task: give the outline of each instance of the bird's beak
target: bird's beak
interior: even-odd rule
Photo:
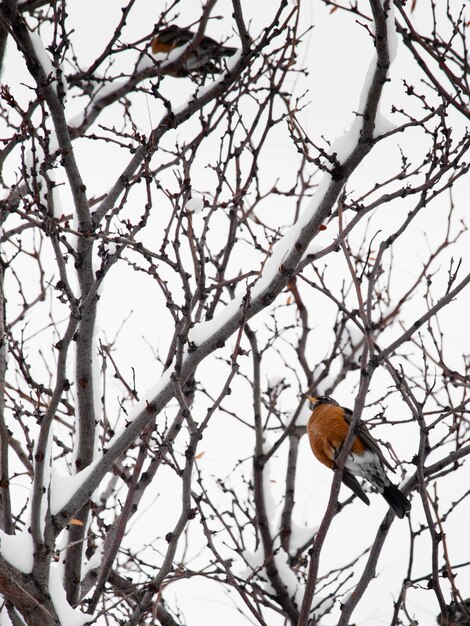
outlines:
[[[315,397],[309,396],[306,394],[302,394],[303,396],[313,404],[315,404],[317,402],[317,398]]]

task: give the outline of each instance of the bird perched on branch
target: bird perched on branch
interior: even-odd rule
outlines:
[[[343,469],[342,482],[347,486],[364,502],[369,505],[369,500],[355,476],[366,479],[371,485],[375,487],[393,509],[399,518],[403,518],[406,512],[410,510],[410,502],[394,484],[387,478],[386,467],[394,471],[382,453],[378,444],[368,431],[363,423],[359,421],[350,454]],[[350,424],[352,420],[352,412],[348,409],[340,406],[336,401],[329,397],[313,397],[305,396],[311,401],[312,413],[308,422],[307,428],[311,449],[318,460],[332,470],[335,466],[335,461],[348,434]]]
[[[179,77],[187,76],[193,73],[206,75],[207,74],[218,74],[223,70],[222,61],[223,57],[232,57],[238,49],[226,46],[219,43],[207,36],[203,36],[190,55],[176,71],[172,74]],[[151,49],[154,54],[161,53],[169,53],[175,49],[183,46],[193,40],[195,33],[186,28],[181,28],[175,25],[171,25],[157,33],[151,42]]]
[[[470,626],[470,598],[468,598],[462,602],[454,602],[448,605],[447,610],[447,614],[444,618],[440,613],[436,620],[440,626]]]

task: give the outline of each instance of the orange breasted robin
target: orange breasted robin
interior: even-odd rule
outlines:
[[[386,468],[394,471],[385,458],[378,444],[368,431],[363,422],[359,422],[356,435],[353,441],[350,454],[343,469],[342,482],[347,486],[364,502],[369,505],[369,500],[355,476],[366,479],[372,486],[376,488],[395,512],[399,518],[403,518],[405,514],[411,507],[409,500],[402,493],[389,479],[386,472]],[[340,406],[336,401],[329,397],[307,397],[312,404],[312,413],[308,421],[307,430],[312,451],[318,460],[332,470],[335,466],[335,461],[348,434],[352,416],[351,410]]]
[[[213,73],[220,73],[222,70],[221,61],[223,57],[229,57],[234,55],[237,49],[220,44],[208,36],[203,37],[184,64],[175,73],[176,76],[187,76],[192,73],[206,74]],[[194,38],[195,33],[186,28],[181,28],[175,25],[171,25],[165,29],[158,32],[151,42],[151,49],[154,54],[161,53],[167,53],[190,42]]]

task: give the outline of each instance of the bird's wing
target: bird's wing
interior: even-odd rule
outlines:
[[[372,436],[363,422],[360,419],[356,428],[356,434],[360,441],[365,445],[367,449],[373,451],[379,458],[382,463],[389,469],[394,472],[394,469],[387,460],[382,452],[380,447],[376,440]],[[344,411],[343,417],[349,426],[352,420],[352,410],[343,407]]]
[[[356,496],[358,496],[362,501],[368,505],[371,504],[367,496],[364,492],[360,484],[353,474],[352,474],[345,468],[342,475],[342,482],[354,492]]]
[[[206,35],[205,35],[199,44],[202,49],[208,52],[211,52],[217,49],[222,47],[222,45],[210,37]]]
[[[181,46],[187,43],[193,39],[195,34],[192,31],[174,26],[171,26],[163,30],[156,33],[156,37],[164,44],[171,45],[176,47]]]

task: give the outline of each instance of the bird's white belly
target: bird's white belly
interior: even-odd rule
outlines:
[[[365,451],[362,455],[350,454],[344,466],[353,474],[367,480],[381,492],[382,492],[385,485],[389,482],[377,456],[372,451]]]

